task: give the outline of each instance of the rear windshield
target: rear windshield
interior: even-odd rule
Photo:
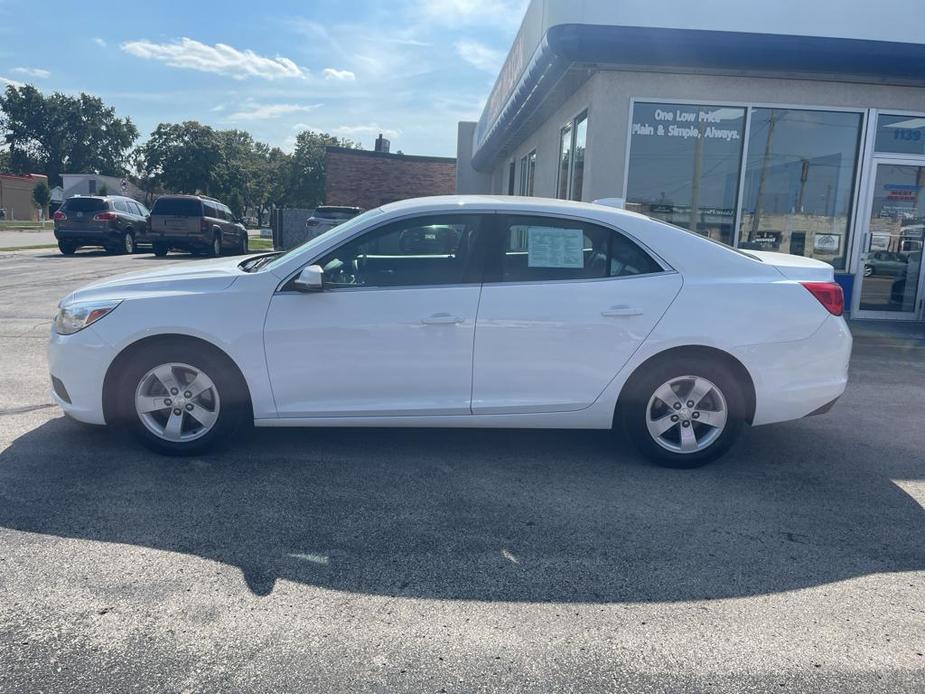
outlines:
[[[64,203],[61,209],[65,212],[69,211],[76,212],[94,212],[107,209],[106,202],[98,198],[71,198]]]
[[[317,218],[326,219],[347,219],[357,215],[359,210],[352,208],[324,207],[319,207],[315,212],[313,216]]]
[[[154,203],[151,213],[154,215],[164,215],[198,217],[202,215],[202,208],[201,203],[198,199],[182,198],[159,198]]]

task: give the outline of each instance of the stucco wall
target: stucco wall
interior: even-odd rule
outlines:
[[[555,197],[559,129],[569,120],[587,108],[589,112],[588,141],[583,199],[588,200],[623,196],[631,100],[660,99],[694,100],[714,104],[775,105],[853,108],[860,110],[874,108],[925,113],[925,89],[851,83],[746,77],[613,71],[604,70],[596,73],[551,116],[531,132],[516,146],[513,155],[496,162],[491,178],[490,191],[501,194],[507,192],[507,172],[511,157],[518,162],[524,154],[536,148],[538,153],[534,195]]]

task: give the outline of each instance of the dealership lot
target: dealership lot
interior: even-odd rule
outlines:
[[[176,262],[199,262],[183,255],[114,257],[95,252],[67,258],[41,250],[0,255],[0,692],[95,690],[382,691],[921,691],[925,684],[925,440],[920,403],[925,401],[925,347],[902,338],[870,337],[857,342],[850,390],[829,416],[749,431],[729,457],[700,471],[680,472],[651,467],[630,451],[613,456],[610,436],[595,432],[314,430],[257,432],[221,455],[189,460],[162,459],[119,437],[67,421],[48,403],[44,346],[56,300],[94,278]]]

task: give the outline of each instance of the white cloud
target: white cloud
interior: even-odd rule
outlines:
[[[229,115],[228,120],[242,120],[246,121],[276,118],[288,114],[313,111],[320,108],[321,104],[302,105],[294,104],[249,104],[243,109]]]
[[[99,37],[93,37],[93,42],[100,47],[106,48],[107,44],[107,43],[103,38]]]
[[[0,85],[8,86],[12,86],[18,88],[25,86],[25,84],[17,81],[0,76]]]
[[[452,26],[460,24],[513,25],[519,24],[523,17],[529,0],[415,0],[412,10],[413,15],[420,20],[428,23]]]
[[[280,56],[273,58],[259,55],[250,49],[240,50],[225,44],[208,45],[189,38],[183,37],[177,41],[162,43],[156,43],[147,40],[129,41],[121,44],[121,50],[137,57],[162,62],[172,67],[226,75],[236,79],[243,79],[247,77],[257,77],[269,80],[288,78],[306,78],[306,72],[290,59]]]
[[[323,70],[324,79],[328,80],[343,81],[355,81],[356,77],[355,73],[349,70],[343,70],[332,68],[327,68]]]
[[[39,68],[17,67],[10,70],[14,73],[25,75],[31,77],[42,79],[48,78],[52,74],[48,70]]]
[[[220,112],[225,110],[226,106],[223,104],[218,104],[210,109],[211,112]]]
[[[493,73],[497,73],[503,63],[505,55],[502,51],[492,48],[476,41],[468,40],[460,40],[455,43],[455,49],[457,54],[468,63],[478,69]]]

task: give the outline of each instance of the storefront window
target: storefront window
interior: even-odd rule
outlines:
[[[585,157],[587,137],[587,131],[588,121],[587,114],[583,114],[576,119],[574,127],[575,132],[573,154],[574,162],[572,168],[570,192],[570,199],[578,201],[582,200],[583,186],[583,179],[585,164]]]
[[[527,178],[525,195],[530,196],[534,196],[534,188],[537,157],[537,153],[535,149],[527,156]]]
[[[627,192],[627,208],[686,228],[724,243],[732,244],[745,129],[745,108],[638,103],[634,107]]]
[[[777,251],[815,258],[830,263],[837,269],[845,269],[852,196],[856,175],[862,120],[861,114],[853,113],[761,108],[752,112],[739,240],[739,246],[744,249]]]
[[[878,119],[878,124],[875,149],[879,152],[918,155],[925,155],[925,117],[886,115],[881,115]]]
[[[557,198],[562,199],[568,199],[569,174],[571,161],[572,145],[572,128],[571,123],[561,129],[560,136],[560,147],[559,168],[557,184]]]

